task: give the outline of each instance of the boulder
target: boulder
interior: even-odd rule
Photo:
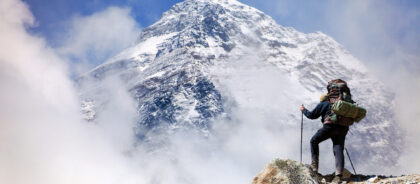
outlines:
[[[279,159],[275,159],[268,164],[253,180],[252,184],[293,184],[308,183],[306,184],[315,183],[319,183],[311,176],[311,172],[307,166],[298,162],[292,160],[286,159],[285,160]]]

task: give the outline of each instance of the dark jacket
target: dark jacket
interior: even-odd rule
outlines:
[[[302,111],[305,116],[310,119],[316,119],[322,116],[321,120],[322,124],[326,118],[331,114],[331,106],[329,102],[327,101],[322,101],[324,102],[320,102],[312,111],[307,110],[306,108]]]

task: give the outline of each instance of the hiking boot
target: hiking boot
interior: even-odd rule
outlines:
[[[313,172],[318,173],[318,164],[319,164],[318,160],[314,159],[313,161],[312,159],[312,162],[310,166],[310,168]]]
[[[343,175],[343,168],[336,168],[336,170],[335,175],[338,176],[342,177]]]
[[[335,175],[335,176],[331,182],[333,184],[338,184],[342,182],[342,175]]]

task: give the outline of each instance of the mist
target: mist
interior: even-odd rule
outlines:
[[[331,3],[326,6],[326,13],[328,17],[332,17],[330,24],[332,35],[336,37],[338,41],[344,44],[350,51],[353,54],[365,63],[371,72],[395,94],[395,126],[399,126],[405,131],[407,144],[401,157],[401,161],[396,168],[392,168],[390,172],[394,174],[420,173],[420,160],[417,155],[420,155],[420,145],[418,133],[420,131],[420,127],[417,122],[420,117],[420,109],[419,111],[420,99],[414,94],[419,94],[420,90],[419,86],[420,76],[420,57],[419,53],[420,47],[418,33],[418,21],[420,17],[418,8],[411,8],[419,5],[411,4],[407,1],[395,2],[371,1],[351,1],[339,4],[337,3]]]
[[[256,55],[222,64],[224,69],[211,72],[218,88],[224,95],[231,112],[228,119],[218,119],[212,122],[212,136],[205,137],[195,132],[176,132],[165,137],[154,136],[165,141],[163,149],[153,149],[147,144],[138,144],[133,131],[138,114],[135,110],[135,102],[127,92],[124,84],[116,78],[110,78],[105,82],[104,89],[109,93],[109,101],[97,118],[95,122],[85,122],[80,111],[79,94],[71,77],[75,66],[69,63],[68,54],[86,59],[86,52],[53,48],[42,38],[28,33],[27,28],[34,25],[36,21],[25,4],[15,0],[5,0],[0,2],[0,39],[0,104],[0,170],[0,182],[5,183],[38,183],[42,184],[73,183],[157,183],[204,183],[250,183],[252,179],[270,160],[278,157],[299,160],[300,139],[300,122],[292,122],[291,119],[300,119],[299,106],[303,103],[310,108],[316,104],[321,94],[304,92],[303,87],[273,66],[260,64]],[[416,95],[420,89],[418,76],[413,77],[412,73],[405,74],[405,69],[395,74],[409,80],[401,80],[398,85],[396,105],[398,122],[405,127],[410,138],[406,156],[401,158],[401,172],[418,172],[419,158],[418,126],[413,124],[420,116],[417,104],[420,103]],[[320,126],[319,120],[305,120],[305,129],[303,141],[304,149],[303,162],[310,163],[309,139]],[[322,165],[320,169],[323,173],[333,170],[332,152],[329,143],[323,143],[320,148]],[[128,10],[124,9],[120,12],[131,23]],[[98,38],[88,44],[96,44],[102,39]],[[104,52],[108,49],[98,49],[96,53]],[[293,101],[289,99],[301,99],[301,101]],[[83,22],[88,19],[75,19]],[[74,45],[68,48],[80,48]]]
[[[121,181],[125,183],[138,182],[142,181],[141,173],[132,173],[132,164],[122,153],[126,148],[118,145],[130,144],[131,139],[121,139],[116,143],[114,137],[127,137],[126,131],[115,131],[115,123],[126,122],[130,110],[114,114],[113,119],[106,118],[99,126],[90,125],[82,120],[79,101],[77,94],[70,79],[67,65],[42,38],[31,35],[26,30],[27,26],[32,26],[35,20],[24,3],[12,0],[1,1],[0,11],[2,15],[0,19],[0,71],[0,100],[1,104],[0,115],[0,173],[0,183],[38,183],[42,184],[65,183],[113,183]],[[117,106],[129,108],[130,98],[123,94],[117,94],[114,101]],[[109,133],[110,129],[114,130]]]
[[[345,47],[355,57],[368,67],[369,72],[385,85],[389,90],[395,94],[395,126],[399,126],[405,131],[407,144],[400,162],[396,168],[388,169],[391,174],[420,173],[420,159],[415,155],[420,155],[420,143],[418,135],[420,128],[417,122],[419,118],[419,99],[416,94],[420,93],[419,85],[420,75],[420,45],[419,28],[420,18],[419,3],[415,1],[387,1],[373,0],[369,1],[359,0],[351,0],[337,1],[329,0],[323,1],[269,0],[263,1],[239,0],[254,6],[271,15],[280,25],[289,26],[306,33],[320,31],[330,36]]]
[[[221,119],[212,123],[213,136],[205,137],[193,131],[189,132],[180,131],[172,134],[168,137],[154,136],[165,141],[165,145],[160,149],[152,149],[149,144],[138,144],[133,131],[137,117],[135,102],[126,91],[125,87],[118,79],[110,77],[105,82],[104,88],[110,96],[105,108],[99,113],[95,122],[86,122],[81,112],[79,94],[71,77],[71,66],[66,58],[55,49],[50,47],[43,38],[32,35],[26,30],[28,26],[33,26],[36,21],[24,3],[12,0],[6,0],[1,3],[1,12],[11,16],[1,16],[0,70],[1,91],[0,128],[0,182],[5,183],[32,183],[36,184],[79,183],[181,183],[247,183],[272,159],[279,157],[298,160],[299,140],[290,141],[290,137],[299,137],[299,122],[285,122],[289,113],[295,111],[297,116],[301,115],[298,109],[301,102],[288,102],[289,98],[295,95],[301,95],[311,100],[312,94],[300,94],[301,86],[291,85],[290,79],[284,78],[282,73],[271,66],[258,67],[254,59],[231,62],[226,66],[226,71],[216,71],[212,77],[219,80],[218,85],[224,90],[225,98],[234,100],[236,104],[232,111],[231,120]],[[293,108],[281,104],[295,104]],[[281,86],[290,86],[287,90]]]
[[[233,119],[237,122],[235,127],[226,121],[214,122],[214,136],[207,138],[192,132],[181,132],[173,134],[165,144],[164,149],[154,151],[146,144],[135,145],[136,141],[133,130],[136,118],[135,103],[118,79],[108,79],[104,87],[109,95],[109,101],[94,123],[84,121],[81,113],[78,92],[71,77],[71,68],[66,57],[48,45],[43,38],[28,33],[27,27],[34,26],[35,20],[25,3],[13,0],[1,1],[1,12],[9,16],[1,16],[0,25],[1,40],[0,47],[0,79],[1,83],[0,101],[2,105],[0,111],[0,163],[0,182],[5,183],[32,183],[36,184],[81,183],[248,183],[261,167],[281,151],[284,157],[291,157],[297,149],[296,143],[291,143],[283,138],[291,134],[286,130],[297,128],[295,124],[282,125],[271,120],[282,116],[267,117],[262,107],[253,110],[247,103],[243,109],[236,112]],[[267,87],[273,86],[273,97],[285,92],[269,82],[248,94],[245,98],[264,93]],[[250,82],[257,84],[276,74],[270,71],[269,77],[265,75]],[[238,78],[233,78],[220,85],[228,85],[237,82]],[[234,86],[251,90],[251,86]],[[279,130],[276,134],[269,129],[273,127]],[[275,111],[281,107],[273,105],[271,109]],[[260,100],[267,102],[269,100],[262,95]],[[259,126],[262,119],[265,126]],[[243,118],[247,119],[246,126]],[[248,113],[255,110],[255,114]],[[258,70],[254,72],[264,73]]]

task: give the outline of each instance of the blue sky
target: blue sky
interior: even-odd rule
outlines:
[[[383,1],[377,0],[365,1],[361,0],[351,1],[339,1],[327,0],[319,1],[311,0],[307,1],[299,0],[238,0],[241,2],[257,8],[271,16],[280,24],[284,26],[289,26],[306,33],[321,31],[331,36],[346,47],[353,55],[362,60],[373,69],[377,69],[376,65],[381,65],[377,72],[383,76],[396,68],[409,71],[420,75],[420,36],[420,1],[403,0],[399,1],[395,0]],[[68,22],[77,17],[87,17],[111,7],[125,8],[129,10],[129,16],[135,20],[140,30],[158,20],[163,12],[167,10],[181,0],[124,0],[120,1],[102,0],[87,1],[81,0],[57,0],[53,1],[37,0],[25,0],[36,20],[36,26],[29,28],[30,32],[45,38],[52,47],[61,47],[63,34],[68,34]],[[90,57],[90,68],[102,62],[104,58]],[[107,57],[115,53],[115,51],[110,53]]]
[[[37,27],[32,28],[32,30],[47,37],[55,31],[60,23],[75,15],[89,15],[95,12],[100,11],[110,6],[130,7],[137,22],[142,26],[146,27],[159,19],[162,13],[175,4],[183,0],[142,0],[138,1],[132,0],[123,0],[119,1],[105,0],[83,1],[85,0],[56,0],[52,1],[40,0],[23,0],[28,4],[30,9],[39,23]],[[334,33],[327,25],[328,19],[327,15],[324,11],[332,5],[338,12],[351,2],[347,1],[336,2],[331,0],[316,1],[312,0],[307,1],[301,0],[267,0],[263,1],[255,0],[238,0],[241,2],[261,10],[274,18],[281,25],[293,27],[300,31],[309,32],[319,31]],[[375,5],[382,4],[387,4],[393,7],[395,11],[407,12],[414,11],[419,11],[420,5],[420,1],[404,0],[401,1],[394,0],[390,1],[372,1]],[[419,30],[420,22],[413,22],[411,29],[415,29]],[[384,8],[380,6],[377,8]]]
[[[96,12],[101,11],[111,6],[124,7],[128,7],[131,9],[132,15],[141,26],[146,27],[158,20],[163,12],[168,10],[175,4],[182,1],[180,0],[142,0],[138,1],[132,0],[121,0],[117,1],[109,0],[95,0],[91,1],[79,0],[55,0],[51,1],[41,0],[25,0],[37,21],[39,25],[30,29],[34,32],[50,39],[55,32],[60,32],[60,24],[66,21],[73,16],[77,15],[86,16],[90,15]]]

